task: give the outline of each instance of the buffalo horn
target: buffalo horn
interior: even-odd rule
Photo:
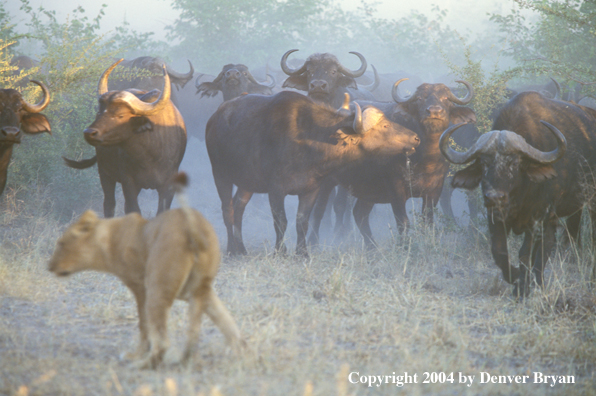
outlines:
[[[345,75],[354,78],[362,76],[365,72],[367,68],[367,62],[364,56],[357,52],[353,51],[348,53],[353,54],[360,58],[361,63],[361,67],[358,69],[354,71],[347,69],[342,65],[340,63],[339,70],[340,72]]]
[[[555,86],[555,94],[553,98],[553,100],[561,100],[561,89],[560,85],[557,80],[553,79],[555,78],[550,77],[550,78],[553,82]]]
[[[294,69],[290,68],[287,64],[287,59],[290,54],[294,52],[298,51],[298,49],[294,49],[286,52],[282,57],[280,63],[281,68],[283,72],[290,76],[299,75],[306,71],[306,63],[303,64],[300,68]]]
[[[392,96],[395,102],[397,103],[401,103],[405,102],[410,99],[410,97],[406,98],[402,98],[399,94],[398,91],[398,87],[400,83],[409,79],[410,78],[402,78],[394,83],[392,90]]]
[[[376,68],[371,63],[371,66],[373,70],[374,76],[374,82],[368,85],[359,85],[363,88],[371,92],[375,90],[380,85],[380,81]]]
[[[465,152],[458,152],[452,149],[449,145],[449,139],[454,132],[459,128],[467,123],[460,123],[450,127],[442,133],[439,142],[439,147],[441,152],[448,161],[454,164],[465,164],[472,161],[477,157],[479,149],[484,145],[480,143],[482,137],[478,139],[474,146]]]
[[[120,91],[117,97],[114,98],[127,104],[135,114],[143,116],[150,116],[162,110],[166,106],[169,101],[171,93],[171,87],[170,80],[165,65],[163,67],[164,87],[158,98],[153,103],[148,103],[141,100],[131,92],[125,91]]]
[[[449,99],[450,101],[459,105],[466,105],[471,102],[472,98],[473,100],[474,92],[472,86],[468,82],[461,80],[457,80],[456,83],[461,83],[465,85],[468,91],[467,95],[463,98],[461,99],[457,98],[450,90],[450,94]]]
[[[355,113],[353,124],[353,128],[357,134],[362,134],[365,132],[363,127],[362,112],[360,105],[354,101]]]
[[[549,152],[544,152],[537,149],[524,141],[520,146],[520,151],[531,159],[543,165],[551,164],[559,160],[565,154],[567,147],[566,138],[557,128],[545,121],[541,120],[540,122],[550,130],[557,140],[557,148]]]
[[[108,92],[108,77],[115,67],[119,64],[125,59],[122,58],[118,60],[107,69],[104,72],[101,76],[99,81],[98,88],[98,95],[101,96],[107,92]]]
[[[34,80],[29,80],[33,83],[37,84],[41,88],[43,93],[43,97],[39,103],[35,104],[30,104],[23,100],[22,102],[22,106],[27,112],[32,113],[38,113],[42,111],[42,110],[46,108],[50,101],[50,96],[49,89],[42,83],[38,81]]]
[[[190,66],[190,70],[188,73],[184,74],[177,72],[170,68],[170,66],[166,64],[167,72],[170,77],[184,81],[184,84],[182,84],[182,88],[193,77],[194,73],[194,69],[192,64],[190,60],[188,60],[188,62]]]

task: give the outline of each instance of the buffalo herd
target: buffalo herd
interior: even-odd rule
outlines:
[[[95,157],[78,161],[63,158],[69,167],[82,169],[97,165],[104,196],[104,217],[115,216],[115,185],[120,182],[125,200],[124,213],[141,212],[136,198],[142,189],[154,189],[159,193],[157,213],[169,209],[173,198],[172,179],[177,173],[190,136],[205,142],[227,232],[228,254],[247,254],[242,237],[242,221],[245,208],[254,193],[268,194],[276,237],[275,250],[285,252],[284,235],[287,225],[284,200],[287,195],[298,195],[296,254],[308,256],[306,237],[310,229],[313,244],[318,240],[319,227],[331,194],[346,208],[349,196],[353,203],[353,217],[368,250],[376,247],[368,218],[376,203],[390,203],[400,233],[408,233],[407,199],[421,197],[424,222],[432,224],[434,207],[442,200],[444,211],[450,213],[449,188],[482,189],[493,259],[518,297],[527,295],[533,278],[538,285],[543,285],[543,269],[555,245],[556,229],[560,219],[565,217],[569,240],[579,240],[581,212],[585,206],[596,229],[596,212],[591,201],[595,194],[596,138],[596,110],[577,104],[577,95],[561,99],[559,85],[553,80],[553,88],[514,92],[506,104],[495,112],[493,130],[481,135],[473,126],[477,116],[469,106],[475,95],[471,83],[459,80],[462,89],[455,90],[442,83],[420,83],[407,98],[398,92],[405,79],[368,72],[368,83],[358,84],[369,67],[363,54],[352,52],[361,62],[356,71],[344,67],[333,53],[313,53],[304,60],[288,59],[296,50],[290,50],[281,56],[280,65],[285,81],[269,67],[255,78],[244,64],[226,64],[216,77],[194,72],[192,64],[188,73],[177,73],[160,58],[144,57],[114,63],[99,77],[97,116],[83,132],[83,138],[96,149]],[[40,87],[44,96],[38,104],[28,104],[16,89],[0,89],[0,194],[4,188],[13,144],[20,142],[21,134],[50,133],[50,124],[41,111],[49,105],[50,93],[45,84],[31,80]],[[147,70],[152,76],[125,81],[107,78],[117,66]],[[507,239],[510,232],[525,236],[519,252],[519,266],[510,265]],[[447,180],[450,164],[465,165]],[[465,152],[453,149],[454,140],[464,147]]]

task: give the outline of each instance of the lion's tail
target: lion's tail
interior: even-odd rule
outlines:
[[[186,191],[189,181],[188,175],[184,172],[179,172],[173,179],[172,184],[178,201],[187,221],[190,244],[192,249],[201,251],[207,249],[205,236],[204,236],[201,228],[196,221],[196,216],[192,209],[189,205],[187,200]]]

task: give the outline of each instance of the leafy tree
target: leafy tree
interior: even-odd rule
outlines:
[[[224,0],[215,2],[207,0],[173,0],[173,7],[181,11],[180,16],[173,25],[168,27],[168,39],[180,41],[174,52],[175,55],[193,59],[202,70],[218,72],[223,64],[230,63],[264,64],[272,57],[277,61],[285,51],[294,48],[305,50],[316,48],[323,52],[331,52],[340,47],[354,49],[348,46],[355,36],[353,30],[355,15],[344,11],[331,0]]]
[[[52,136],[25,136],[21,145],[15,150],[9,173],[9,187],[19,186],[26,195],[27,188],[42,185],[46,187],[51,198],[48,202],[59,216],[66,220],[70,219],[73,211],[77,211],[101,199],[102,195],[96,170],[76,171],[66,167],[63,163],[61,156],[76,158],[93,156],[95,150],[83,140],[82,131],[94,119],[97,108],[97,83],[100,75],[107,67],[128,50],[124,45],[132,45],[147,37],[128,30],[127,24],[121,27],[114,36],[110,37],[100,33],[100,22],[104,13],[103,8],[95,18],[90,19],[81,7],[76,8],[66,22],[60,23],[56,18],[55,12],[46,10],[42,7],[34,11],[27,0],[21,0],[23,9],[29,17],[29,37],[42,43],[37,56],[41,65],[33,77],[47,85],[52,98],[49,106],[42,112],[49,118],[52,128]],[[29,102],[39,101],[39,88],[32,83],[23,92]],[[7,55],[4,47],[0,46],[0,74],[3,60]]]
[[[585,85],[585,92],[594,91],[595,86],[587,85],[596,81],[596,5],[593,1],[573,0],[558,1],[554,0],[536,0],[532,1],[514,0],[518,7],[512,9],[509,15],[492,15],[491,20],[497,23],[504,36],[502,40],[508,44],[506,50],[523,68],[524,76],[547,75],[559,78],[569,86]],[[528,11],[534,11],[533,17],[528,16]]]
[[[372,17],[375,11],[374,6],[363,3],[364,14],[368,16],[367,23],[370,39],[379,41],[382,45],[382,50],[390,60],[391,64],[398,65],[400,69],[427,75],[433,80],[442,74],[450,72],[443,62],[442,53],[448,53],[457,56],[459,61],[463,60],[459,40],[460,36],[457,31],[446,25],[445,20],[447,11],[435,5],[432,10],[432,18],[416,10],[411,10],[409,14],[399,19],[389,19]]]

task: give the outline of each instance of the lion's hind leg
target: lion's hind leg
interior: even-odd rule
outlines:
[[[216,294],[214,290],[210,287],[206,302],[206,313],[225,336],[227,343],[237,351],[244,346],[244,342],[241,337],[240,332],[233,318],[230,313]]]
[[[187,363],[193,355],[200,337],[202,315],[205,310],[205,295],[200,291],[188,299],[189,307],[189,321],[187,333],[187,344],[182,356],[181,363]]]
[[[167,322],[170,309],[187,280],[191,263],[183,258],[168,256],[166,252],[159,249],[154,249],[147,263],[148,274],[145,281],[146,287],[146,294],[145,311],[150,349],[149,356],[138,364],[140,368],[156,368],[162,361],[169,344],[167,333]]]

